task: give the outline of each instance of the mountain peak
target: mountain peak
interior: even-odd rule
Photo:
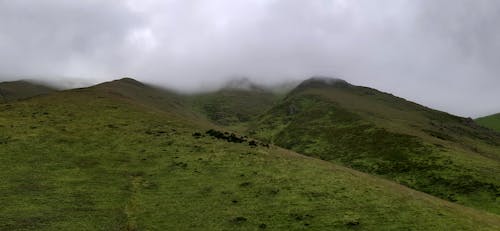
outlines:
[[[95,86],[104,87],[111,87],[124,86],[124,85],[141,87],[145,86],[145,84],[139,81],[132,78],[126,77],[125,78],[117,79],[112,81],[101,83]]]
[[[329,77],[319,76],[314,76],[302,82],[302,83],[298,85],[297,89],[314,88],[320,88],[335,87],[339,87],[343,88],[351,86],[353,86],[346,81],[341,79]]]
[[[247,77],[243,77],[241,78],[236,78],[229,81],[224,85],[223,89],[228,89],[247,90],[257,90],[263,88],[256,84],[248,78]]]
[[[141,86],[145,85],[143,83],[135,79],[129,77],[125,77],[117,80],[114,81],[121,82],[131,84]]]

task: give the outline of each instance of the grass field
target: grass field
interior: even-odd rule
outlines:
[[[232,143],[205,135],[205,131],[211,128],[220,129],[203,120],[195,120],[176,106],[160,110],[130,95],[117,94],[110,89],[101,87],[68,91],[6,104],[0,104],[0,191],[0,230],[333,230],[500,230],[500,216],[457,205],[407,188],[398,184],[324,161],[304,156],[277,147],[251,146],[247,143]]]

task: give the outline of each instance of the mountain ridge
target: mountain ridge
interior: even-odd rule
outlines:
[[[0,102],[7,102],[16,100],[20,100],[32,97],[39,95],[47,94],[52,92],[57,91],[55,88],[28,80],[17,80],[19,81],[0,82]]]
[[[431,109],[395,96],[374,89],[347,84],[342,81],[340,85],[330,84],[323,80],[317,81],[313,79],[293,90],[280,102],[250,126],[249,134],[301,153],[343,164],[362,171],[387,177],[408,186],[448,200],[488,209],[493,212],[500,213],[500,204],[497,199],[500,194],[500,166],[500,135],[483,128],[469,118],[464,118]]]
[[[356,229],[379,230],[445,230],[449,229],[478,230],[497,230],[500,225],[500,216],[448,202],[413,190],[393,182],[277,147],[254,146],[221,140],[204,133],[208,129],[222,129],[210,123],[200,125],[193,117],[175,116],[177,107],[167,107],[161,110],[153,110],[154,102],[146,105],[140,102],[149,96],[137,96],[138,92],[147,93],[152,90],[127,81],[102,86],[64,91],[0,105],[0,127],[9,129],[0,129],[0,176],[7,181],[1,187],[0,229],[13,230],[62,230],[66,229],[79,230],[162,230],[169,229],[247,230],[264,229],[277,230],[326,229],[349,230]],[[126,96],[114,94],[125,90],[135,90]]]

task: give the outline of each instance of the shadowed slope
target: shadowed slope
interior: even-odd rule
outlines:
[[[26,81],[15,81],[11,82],[0,82],[0,103],[5,102],[16,100],[23,99],[39,95],[45,94],[56,91],[55,89],[50,87]]]
[[[259,115],[265,112],[272,107],[275,102],[279,99],[279,96],[268,90],[255,87],[253,88],[224,88],[215,92],[192,95],[190,98],[194,109],[202,114],[215,123],[220,125],[227,126],[245,123],[255,119]]]

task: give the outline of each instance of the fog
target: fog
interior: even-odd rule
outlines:
[[[316,75],[340,78],[357,85],[373,87],[437,109],[460,115],[473,117],[500,112],[500,25],[500,1],[490,0],[314,0],[177,0],[130,0],[126,1],[100,0],[75,1],[67,0],[0,0],[0,81],[28,78],[58,83],[66,87],[87,85],[128,76],[138,80],[186,91],[195,91],[216,87],[233,78],[243,76],[261,84],[270,84],[303,79]]]

